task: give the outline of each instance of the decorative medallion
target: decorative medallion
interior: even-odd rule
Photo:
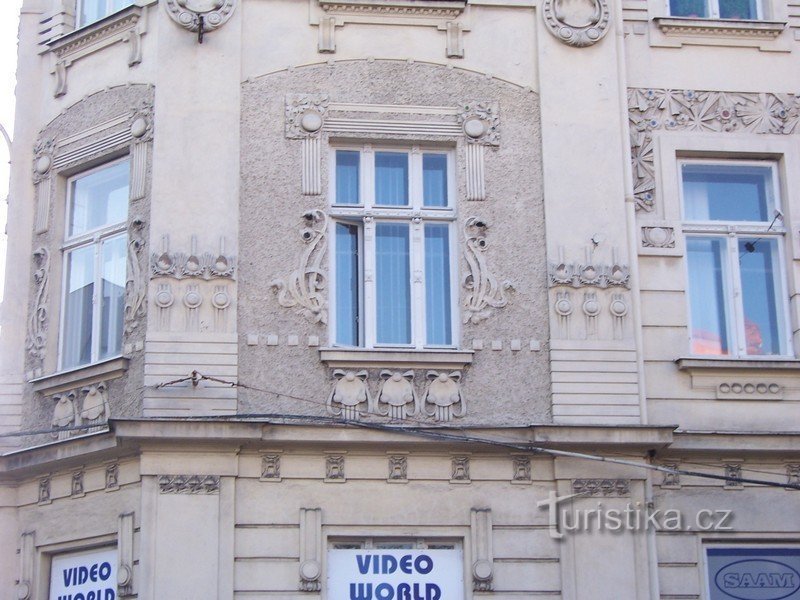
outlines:
[[[543,4],[543,15],[545,23],[552,34],[562,42],[568,45],[576,47],[584,47],[593,45],[605,36],[608,31],[610,22],[610,12],[607,0],[545,0]]]
[[[169,16],[180,26],[190,31],[198,33],[198,40],[201,44],[203,34],[217,29],[229,20],[237,4],[237,0],[166,0],[165,5]]]

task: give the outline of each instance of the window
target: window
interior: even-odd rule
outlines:
[[[707,600],[754,599],[769,599],[774,600],[796,598],[800,593],[800,547],[793,545],[779,547],[763,545],[742,545],[734,547],[707,547],[705,553],[707,572]]]
[[[121,351],[122,340],[127,248],[126,226],[129,192],[129,161],[121,160],[72,177],[68,182],[66,226],[64,250],[64,276],[60,360],[60,369],[69,369],[119,355]]]
[[[132,4],[134,0],[77,0],[77,22],[76,27],[82,27],[97,21]]]
[[[358,148],[338,148],[332,154],[331,204],[333,251],[331,256],[334,290],[332,297],[332,335],[336,345],[358,347],[452,347],[455,338],[454,297],[456,271],[453,260],[455,210],[453,201],[455,189],[452,153],[440,150],[383,148],[373,150],[369,145]]]
[[[691,348],[694,355],[752,356],[788,354],[787,297],[785,290],[783,250],[784,234],[775,163],[766,162],[685,160],[679,163],[683,200],[684,228],[687,252]]]
[[[699,18],[746,20],[755,20],[764,18],[762,6],[759,0],[668,0],[669,6],[669,12],[671,16]]]

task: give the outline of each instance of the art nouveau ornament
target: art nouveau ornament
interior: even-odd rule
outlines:
[[[543,16],[549,31],[563,43],[576,47],[586,47],[596,43],[605,36],[608,31],[610,22],[609,6],[607,0],[545,0],[542,9]]]
[[[53,397],[56,402],[54,408],[51,424],[52,428],[66,428],[78,424],[79,418],[75,403],[75,392],[67,392],[69,393],[60,394]],[[64,431],[60,431],[54,434],[55,438],[61,440],[69,438],[72,432],[70,429]]]
[[[379,374],[382,380],[378,389],[376,413],[382,416],[388,416],[396,421],[419,413],[419,404],[418,397],[413,385],[414,371],[410,370],[403,373],[384,370]],[[382,410],[382,405],[385,405],[385,410]]]
[[[48,290],[49,272],[49,252],[45,247],[40,247],[33,254],[35,269],[33,275],[35,286],[35,297],[34,304],[29,317],[26,347],[30,355],[39,362],[43,361],[47,337],[49,294]]]
[[[212,31],[220,27],[229,20],[237,4],[237,0],[166,0],[165,5],[168,13],[175,23],[188,30],[199,34],[198,40],[202,43],[202,37],[203,33]]]
[[[466,411],[466,403],[460,388],[461,372],[457,371],[449,373],[433,371],[428,371],[427,376],[429,382],[425,390],[422,403],[424,413],[429,416],[433,416],[437,421],[448,422],[455,418],[465,417]]]
[[[94,424],[100,426],[105,424],[110,416],[110,408],[108,400],[106,383],[102,383],[86,387],[81,391],[84,395],[80,418],[81,424],[89,425]],[[85,431],[88,432],[95,431],[95,428],[91,428]]]
[[[505,291],[514,288],[510,281],[500,281],[489,269],[486,257],[486,251],[488,244],[486,237],[487,222],[477,217],[469,217],[464,225],[465,239],[464,257],[468,263],[469,271],[463,276],[462,284],[467,292],[464,300],[466,311],[462,322],[476,324],[491,316],[491,308],[500,308],[506,306],[509,301]]]
[[[367,384],[368,374],[366,370],[356,372],[336,369],[333,374],[336,381],[328,398],[327,405],[328,412],[336,417],[340,416],[347,420],[359,420],[361,412],[369,411],[372,403],[370,393]]]

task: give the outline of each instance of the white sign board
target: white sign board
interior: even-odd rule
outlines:
[[[464,600],[464,594],[462,553],[460,549],[444,550],[379,550],[332,549],[328,554],[328,581],[327,598],[331,600]]]
[[[57,555],[52,556],[49,600],[116,600],[117,584],[117,551],[115,547],[95,550]]]
[[[777,548],[753,546],[729,548],[725,547],[707,547],[708,583],[710,600],[800,600],[800,547],[789,547]]]

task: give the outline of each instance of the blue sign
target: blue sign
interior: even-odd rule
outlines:
[[[738,548],[707,548],[710,600],[800,600],[800,547],[796,548],[742,547]]]

